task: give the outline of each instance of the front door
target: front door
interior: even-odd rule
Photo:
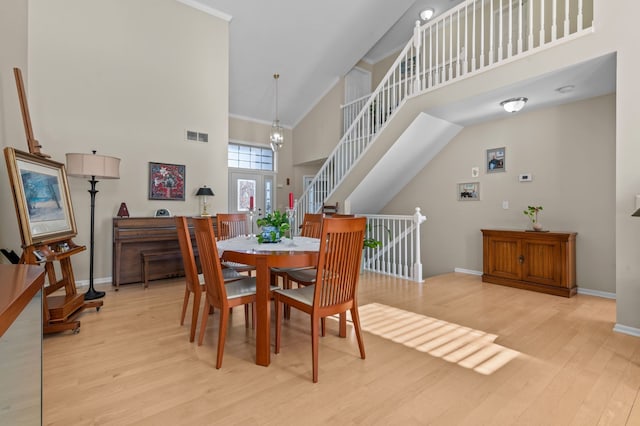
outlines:
[[[274,175],[267,173],[258,173],[246,171],[230,171],[229,186],[229,202],[228,204],[229,212],[234,213],[238,212],[243,213],[250,213],[250,208],[253,207],[254,234],[256,229],[255,221],[263,215],[272,211],[275,201],[275,196]],[[253,206],[250,205],[253,201]]]

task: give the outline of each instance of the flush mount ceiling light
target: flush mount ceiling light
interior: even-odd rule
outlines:
[[[430,8],[428,8],[420,12],[419,17],[420,15],[421,20],[426,21],[427,21],[433,17],[434,13],[434,9]]]
[[[529,98],[523,97],[518,97],[516,98],[512,98],[501,102],[500,104],[507,112],[514,113],[520,111],[525,105]]]
[[[560,87],[554,90],[562,94],[565,94],[571,92],[575,89],[575,86],[573,85],[568,85]]]

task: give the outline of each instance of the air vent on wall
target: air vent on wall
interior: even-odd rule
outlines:
[[[191,141],[208,142],[208,133],[203,133],[195,131],[187,130],[186,131],[186,139],[187,141]]]

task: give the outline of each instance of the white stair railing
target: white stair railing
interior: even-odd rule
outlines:
[[[369,94],[364,96],[357,99],[351,101],[339,107],[342,109],[343,124],[343,128],[342,133],[344,135],[347,131],[356,118],[371,95]]]
[[[414,215],[367,215],[367,230],[366,237],[380,241],[382,245],[376,248],[365,248],[363,254],[363,269],[369,271],[385,274],[418,282],[423,282],[420,249],[420,226],[427,218],[420,213],[420,208],[416,207]]]
[[[593,32],[593,0],[467,0],[421,27],[417,21],[413,36],[375,90],[364,104],[325,163],[295,204],[296,223],[301,223],[305,213],[323,204],[343,181],[351,169],[368,149],[378,133],[409,97],[425,93],[449,82],[468,77],[487,68],[576,36]]]

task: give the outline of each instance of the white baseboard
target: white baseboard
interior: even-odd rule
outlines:
[[[102,278],[94,278],[94,284],[112,283],[112,277],[104,277]],[[88,287],[89,285],[89,280],[77,280],[76,282],[75,280],[76,287]]]
[[[588,295],[610,299],[616,300],[616,293],[607,292],[596,290],[586,289],[578,287],[578,294]],[[479,271],[461,268],[454,268],[454,272],[467,274],[480,276],[484,273],[481,271]]]
[[[631,327],[623,325],[616,323],[613,329],[615,331],[621,333],[626,334],[637,337],[640,337],[640,328]]]
[[[471,269],[457,268],[458,267],[454,268],[454,272],[467,274],[480,276],[484,273],[482,271],[470,270]]]
[[[596,290],[586,289],[578,287],[577,293],[580,294],[588,295],[616,300],[616,293],[607,292]]]

